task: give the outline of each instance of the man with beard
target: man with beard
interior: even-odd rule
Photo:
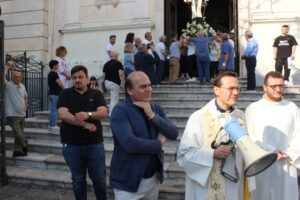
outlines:
[[[252,183],[255,183],[255,189],[251,194],[251,199],[258,200],[299,200],[298,192],[297,169],[300,169],[300,149],[299,145],[300,141],[300,114],[299,109],[294,103],[283,98],[284,90],[284,78],[280,72],[271,71],[265,75],[263,88],[265,93],[262,99],[249,105],[245,112],[249,135],[253,141],[263,148],[268,151],[277,153],[277,160],[270,168],[255,176]]]
[[[87,199],[87,191],[86,172],[88,169],[88,173],[93,183],[94,190],[97,200],[106,200],[105,166],[105,161],[102,126],[100,120],[107,116],[107,112],[106,103],[103,95],[97,90],[92,89],[88,87],[88,73],[86,67],[77,64],[71,71],[71,76],[74,86],[63,91],[58,100],[58,111],[59,117],[62,121],[60,130],[61,140],[63,146],[62,150],[64,158],[71,171],[73,190],[76,200],[80,200]]]

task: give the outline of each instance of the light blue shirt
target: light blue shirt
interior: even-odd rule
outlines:
[[[180,41],[174,41],[176,42],[172,42],[170,46],[170,57],[174,57],[180,59],[180,48],[179,50],[181,43]]]
[[[258,42],[255,40],[257,39],[251,38],[250,37],[246,46],[246,48],[244,52],[244,56],[248,57],[252,56],[256,57],[258,52]]]

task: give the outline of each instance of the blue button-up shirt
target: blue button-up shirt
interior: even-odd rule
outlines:
[[[256,57],[258,52],[258,42],[255,40],[257,39],[251,38],[250,37],[246,46],[246,48],[244,52],[244,56],[247,57]]]

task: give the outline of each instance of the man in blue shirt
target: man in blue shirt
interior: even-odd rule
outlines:
[[[167,117],[160,106],[155,103],[151,102],[152,90],[151,82],[145,73],[140,71],[130,73],[125,83],[125,90],[127,98],[124,102],[117,104],[112,112],[110,122],[112,131],[114,138],[114,149],[111,162],[110,173],[110,185],[114,188],[115,200],[142,199],[149,199],[154,200],[158,199],[159,182],[163,182],[163,157],[162,146],[167,138],[175,140],[179,134],[177,128]]]
[[[247,90],[252,91],[250,90],[255,90],[256,86],[255,68],[256,66],[257,61],[256,58],[258,51],[258,42],[253,37],[253,33],[249,30],[245,32],[245,37],[247,41],[247,44],[244,53],[241,58],[245,60],[246,67],[247,71]]]
[[[230,44],[229,40],[229,36],[227,33],[223,33],[222,36],[222,41],[220,57],[219,64],[219,70],[222,71],[234,71],[234,49],[232,45]]]
[[[210,74],[209,65],[210,67],[209,49],[208,44],[216,38],[214,37],[207,37],[205,36],[205,32],[201,31],[199,31],[197,37],[190,37],[192,38],[187,37],[188,41],[192,42],[195,46],[196,47],[195,51],[197,59],[197,63],[198,75],[200,83],[201,84],[205,83],[204,82],[203,79],[203,75],[205,78],[205,82],[208,86],[210,83]]]

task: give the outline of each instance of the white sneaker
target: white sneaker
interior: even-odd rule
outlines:
[[[60,127],[56,126],[52,126],[54,127],[50,127],[50,131],[53,132],[59,132],[60,131]]]
[[[191,78],[192,83],[193,82],[196,82],[198,80],[196,79],[198,78],[195,77]]]
[[[192,79],[189,79],[184,82],[190,83],[188,82],[192,82]]]

